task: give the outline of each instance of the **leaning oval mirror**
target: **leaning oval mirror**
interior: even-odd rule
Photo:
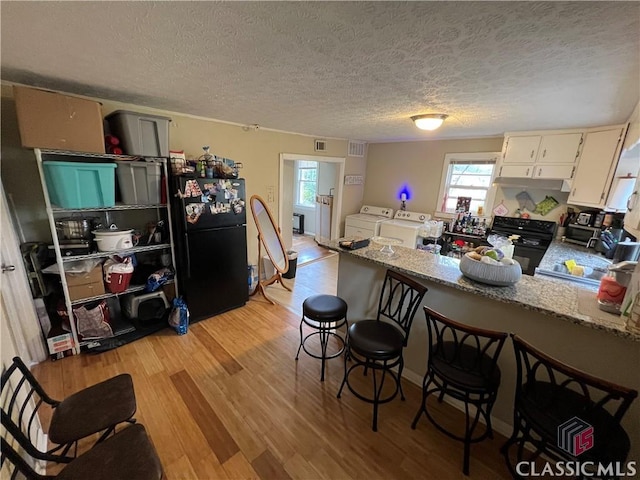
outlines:
[[[277,271],[284,274],[288,269],[288,260],[285,248],[277,226],[269,209],[261,197],[255,195],[250,198],[250,205],[253,217],[257,227],[260,239],[264,246],[268,256]],[[259,263],[262,260],[258,259]]]

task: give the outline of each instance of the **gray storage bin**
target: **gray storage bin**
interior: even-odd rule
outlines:
[[[160,185],[161,179],[161,165],[156,162],[119,161],[117,171],[118,183],[123,203],[129,205],[136,205],[159,204],[161,199],[161,189]]]
[[[155,157],[169,157],[169,123],[171,119],[167,117],[157,116],[128,111],[119,110],[112,113],[106,117],[111,134],[119,138],[124,154]]]

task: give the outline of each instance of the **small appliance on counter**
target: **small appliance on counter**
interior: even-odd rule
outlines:
[[[623,261],[623,262],[612,264],[608,269],[608,274],[602,278],[597,295],[598,305],[601,310],[616,314],[620,313],[623,301],[634,270],[638,262],[636,261]]]
[[[634,262],[638,261],[640,254],[640,242],[625,240],[625,241],[617,243],[613,255],[613,262],[614,264],[625,261],[629,261]]]

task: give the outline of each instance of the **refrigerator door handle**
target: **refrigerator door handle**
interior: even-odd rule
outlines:
[[[184,242],[184,247],[186,255],[186,260],[187,278],[191,278],[191,259],[189,247],[189,242],[188,235],[185,231],[184,237],[185,241]]]

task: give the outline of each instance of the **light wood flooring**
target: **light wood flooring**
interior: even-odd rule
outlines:
[[[438,432],[423,416],[415,431],[409,427],[419,406],[421,394],[417,386],[404,382],[406,401],[395,400],[380,407],[378,433],[371,431],[371,407],[346,390],[340,399],[335,398],[344,372],[342,359],[328,360],[325,381],[320,383],[320,361],[301,353],[299,361],[294,360],[299,343],[300,306],[305,297],[315,293],[335,293],[338,255],[299,267],[291,294],[277,284],[267,289],[270,296],[281,304],[272,305],[263,297],[253,296],[246,306],[192,325],[187,335],[179,336],[169,329],[105,353],[72,357],[35,366],[33,371],[54,398],[62,398],[82,388],[122,372],[133,375],[138,405],[137,420],[146,427],[157,450],[168,479],[429,479],[492,479],[509,477],[498,449],[505,439],[500,435],[472,446],[471,474],[468,478],[461,473],[463,445]],[[448,405],[433,402],[433,412],[448,425],[463,426],[463,415]],[[370,388],[369,377],[357,376],[354,384],[363,388]]]

